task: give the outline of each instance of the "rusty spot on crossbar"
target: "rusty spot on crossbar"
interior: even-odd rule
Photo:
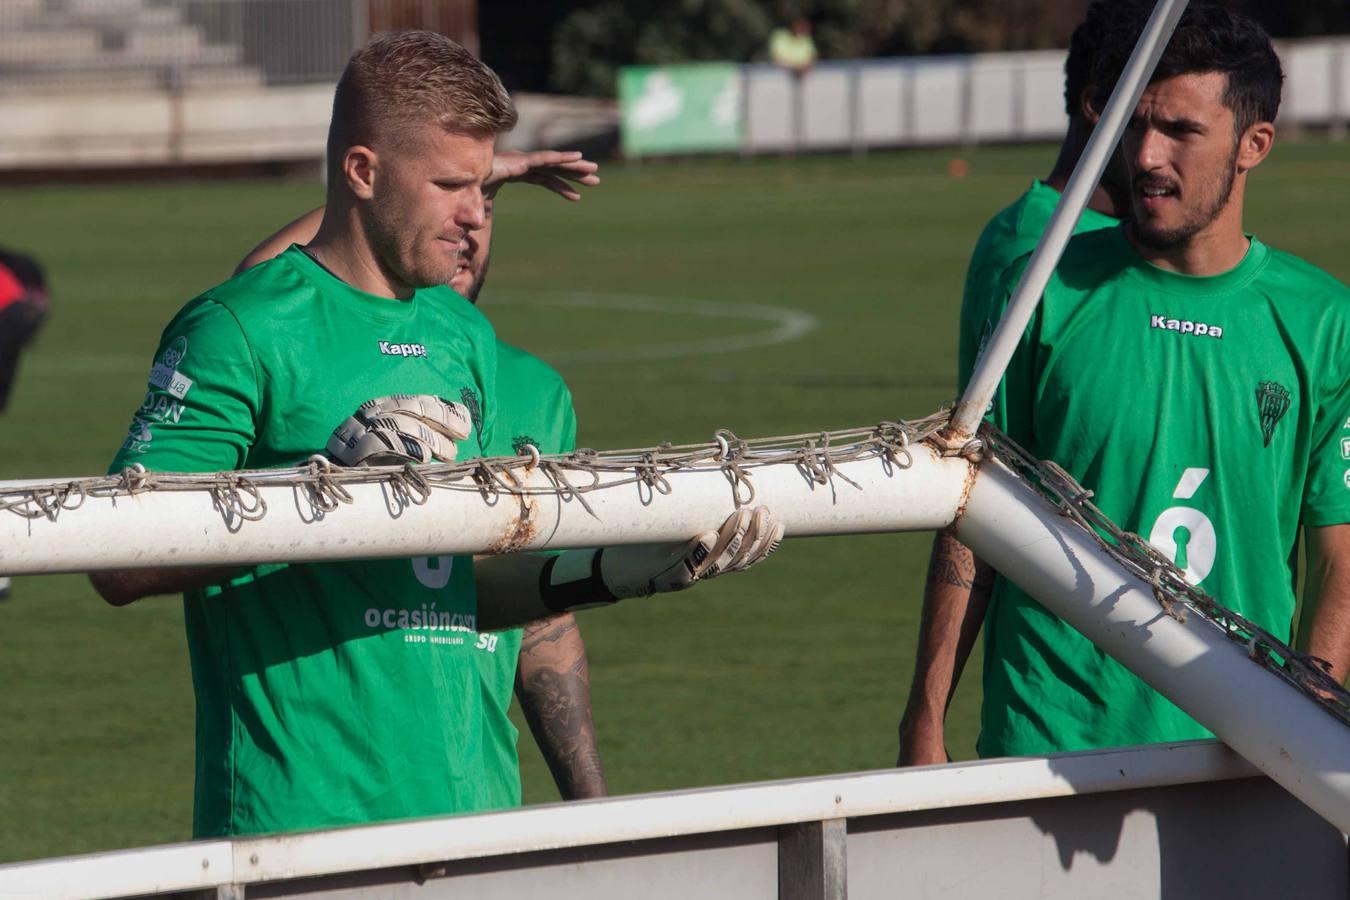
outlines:
[[[534,538],[538,530],[539,505],[535,498],[529,494],[522,493],[510,495],[519,503],[517,511],[513,513],[501,538],[489,545],[483,552],[488,555],[498,555],[518,552],[526,548]]]

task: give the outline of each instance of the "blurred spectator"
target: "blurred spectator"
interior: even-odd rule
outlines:
[[[20,354],[36,333],[47,314],[48,302],[45,278],[41,268],[32,258],[0,249],[0,413],[6,407],[16,374]],[[8,597],[10,590],[10,578],[0,574],[0,600]]]
[[[30,257],[0,249],[0,413],[6,407],[16,374],[20,354],[36,334],[48,311],[48,298],[45,276],[37,262]]]
[[[812,36],[810,22],[804,17],[797,17],[789,28],[777,28],[771,33],[769,49],[770,57],[775,64],[791,71],[799,76],[808,72],[816,62],[818,55]]]

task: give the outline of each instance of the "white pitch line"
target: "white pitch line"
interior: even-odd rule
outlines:
[[[773,328],[747,335],[721,336],[686,342],[630,345],[622,350],[602,350],[550,353],[535,347],[528,348],[557,364],[603,362],[643,361],[655,359],[677,359],[699,355],[726,353],[771,346],[797,340],[816,329],[820,322],[812,315],[802,311],[760,304],[652,297],[641,295],[570,292],[507,292],[505,297],[486,299],[485,304],[488,313],[498,306],[523,307],[591,308],[674,314],[707,318],[736,319],[773,323]]]

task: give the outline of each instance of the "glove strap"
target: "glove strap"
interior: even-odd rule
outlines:
[[[553,556],[541,571],[539,590],[543,604],[551,611],[559,614],[592,607],[611,605],[619,600],[604,581],[601,568],[603,548],[594,552],[591,563],[589,576],[575,580],[559,583],[554,583],[554,571],[561,556]]]

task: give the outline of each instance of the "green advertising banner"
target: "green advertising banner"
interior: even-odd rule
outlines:
[[[742,131],[740,66],[730,63],[708,63],[661,66],[623,67],[619,74],[619,95],[621,111],[623,151],[629,156],[706,151],[726,151],[739,149]]]

